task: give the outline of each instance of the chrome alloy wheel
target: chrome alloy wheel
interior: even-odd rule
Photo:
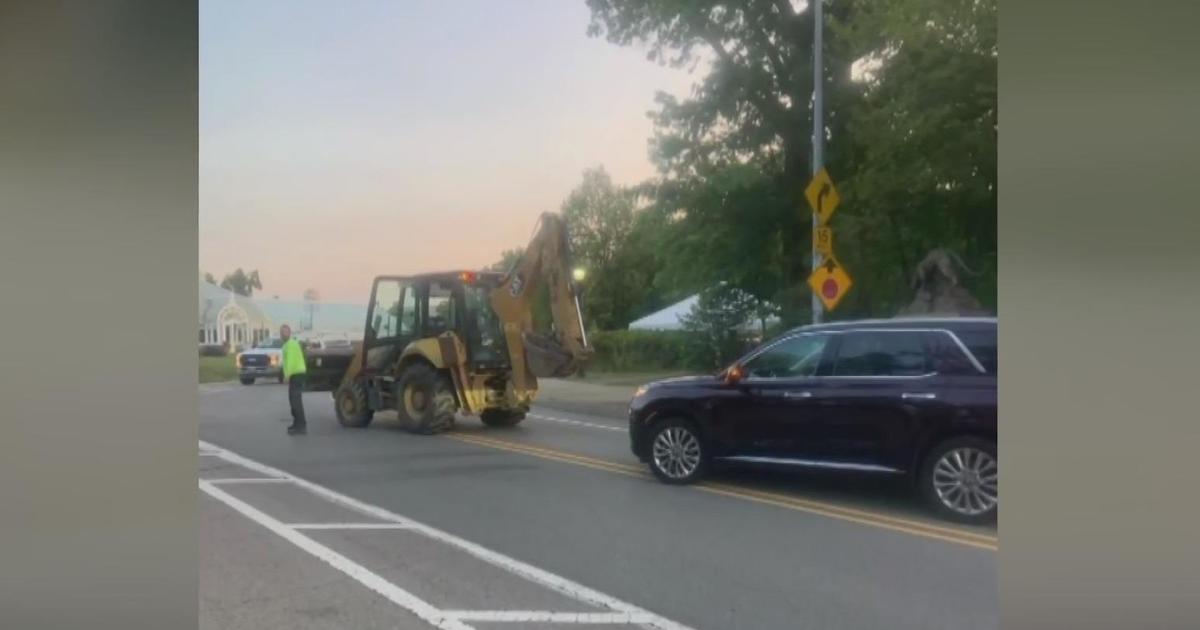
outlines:
[[[701,446],[697,437],[685,427],[679,426],[669,426],[657,434],[653,443],[652,456],[656,467],[666,476],[675,480],[685,479],[694,473],[701,464]]]
[[[986,513],[996,508],[998,501],[998,467],[996,459],[990,454],[980,449],[964,446],[946,452],[933,467],[932,482],[938,498],[946,508],[964,516],[975,516]]]

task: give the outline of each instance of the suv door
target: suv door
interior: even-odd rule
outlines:
[[[907,457],[924,424],[928,405],[937,403],[936,383],[924,331],[877,329],[873,330],[852,330],[839,335],[823,400],[824,406],[821,425],[823,454],[828,459],[904,471],[910,463]]]
[[[734,385],[742,394],[724,407],[733,440],[731,455],[780,459],[804,458],[811,455],[819,420],[819,402],[824,380],[821,376],[831,339],[830,335],[822,333],[805,333],[781,340],[752,355],[741,363],[744,374],[742,381]]]

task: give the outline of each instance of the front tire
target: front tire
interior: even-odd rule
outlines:
[[[682,485],[694,483],[702,478],[706,474],[710,460],[708,448],[694,424],[682,419],[667,419],[655,425],[649,433],[648,440],[649,466],[653,474],[662,482],[673,485]]]
[[[998,465],[995,443],[972,437],[963,437],[948,440],[935,446],[926,457],[920,476],[920,489],[926,501],[934,511],[945,518],[965,523],[978,524],[994,521],[998,510]]]
[[[239,378],[241,384],[249,386],[255,384],[255,377],[246,377],[244,376]]]
[[[510,428],[515,426],[525,419],[526,415],[524,412],[496,409],[487,409],[481,413],[480,418],[484,425],[493,428]]]
[[[406,368],[398,379],[395,390],[395,405],[402,428],[408,432],[425,435],[430,435],[444,432],[453,428],[457,405],[451,380],[427,364],[417,363]]]
[[[368,408],[365,390],[360,383],[352,383],[347,385],[340,386],[334,395],[336,415],[341,425],[350,428],[365,428],[370,424],[373,418],[374,411]]]

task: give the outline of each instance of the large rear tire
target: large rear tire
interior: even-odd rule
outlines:
[[[370,424],[373,418],[374,411],[368,408],[365,388],[359,383],[352,383],[338,387],[334,395],[336,415],[341,425],[350,428],[365,428]]]
[[[518,425],[527,416],[524,412],[499,409],[487,409],[482,412],[480,417],[483,423],[487,426],[493,428],[509,428]]]
[[[403,370],[395,387],[395,405],[402,428],[409,432],[424,435],[430,435],[444,432],[453,428],[457,405],[451,381],[428,364],[422,363],[414,363]]]

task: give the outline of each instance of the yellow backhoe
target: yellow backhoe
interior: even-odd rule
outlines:
[[[307,355],[309,389],[333,392],[337,417],[344,427],[366,427],[376,411],[395,410],[405,430],[430,435],[451,429],[457,414],[478,415],[486,426],[512,427],[523,419],[537,395],[539,377],[564,377],[578,372],[590,355],[571,264],[567,228],[559,214],[542,214],[533,237],[518,263],[505,273],[485,271],[459,271],[403,276],[379,276],[373,282],[363,339],[352,351],[316,350]],[[535,332],[533,313],[536,295],[548,289],[553,326],[551,331]]]

